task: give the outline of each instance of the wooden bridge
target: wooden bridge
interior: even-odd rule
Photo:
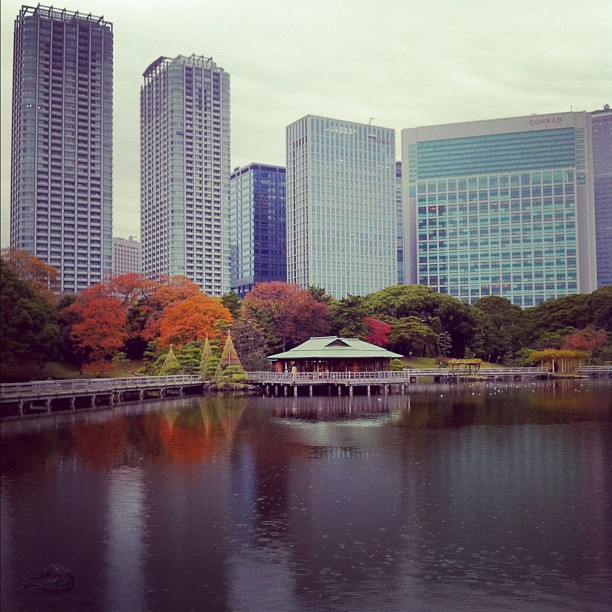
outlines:
[[[152,398],[176,397],[187,394],[202,393],[203,382],[200,376],[184,375],[168,376],[136,377],[95,379],[78,379],[2,384],[0,388],[0,402],[2,416],[16,416],[20,418],[27,415],[72,410],[111,407],[117,403]]]

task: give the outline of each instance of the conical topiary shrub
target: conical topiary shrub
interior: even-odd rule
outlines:
[[[160,376],[172,375],[176,374],[180,371],[181,367],[175,354],[172,345],[170,345],[170,348],[162,366],[159,372]]]
[[[245,379],[245,372],[240,362],[240,360],[231,338],[231,333],[228,333],[227,339],[221,357],[215,376],[215,381],[230,382],[237,382]]]

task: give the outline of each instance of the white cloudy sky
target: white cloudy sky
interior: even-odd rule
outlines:
[[[374,124],[397,129],[398,156],[400,129],[424,125],[567,111],[595,110],[612,101],[612,0],[102,0],[59,0],[54,6],[103,16],[114,25],[114,236],[139,235],[139,92],[144,69],[159,56],[202,55],[210,57],[231,74],[232,168],[254,161],[285,165],[284,126],[309,113],[364,123],[374,116]],[[23,2],[1,0],[1,160],[2,246],[9,244],[10,125],[13,22]]]

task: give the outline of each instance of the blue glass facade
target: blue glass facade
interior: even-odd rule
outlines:
[[[286,281],[286,168],[261,164],[251,164],[245,167],[236,169],[232,174],[230,182],[231,220],[231,287],[242,298],[259,282]]]
[[[587,125],[584,114],[566,114],[543,120],[506,120],[420,129],[403,131],[404,161],[409,173],[403,187],[407,198],[410,235],[416,239],[409,266],[412,281],[471,303],[486,295],[500,295],[523,307],[532,306],[546,299],[593,290],[593,207],[586,141]],[[437,134],[454,136],[437,138]]]

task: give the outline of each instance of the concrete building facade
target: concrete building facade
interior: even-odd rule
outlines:
[[[12,150],[11,159],[11,247],[26,251],[58,269],[60,292],[75,292],[101,281],[111,272],[112,254],[112,157],[113,41],[112,25],[101,17],[38,5],[37,7],[24,6],[15,20],[14,41]]]
[[[142,272],[141,259],[141,244],[133,235],[127,239],[119,237],[113,237],[113,251],[112,274],[113,277],[134,273],[139,274]]]
[[[141,94],[141,228],[143,273],[152,278],[180,275],[190,277],[207,295],[219,296],[230,290],[229,254],[230,104],[230,76],[210,58],[192,55],[171,58],[160,57],[146,69]]]

